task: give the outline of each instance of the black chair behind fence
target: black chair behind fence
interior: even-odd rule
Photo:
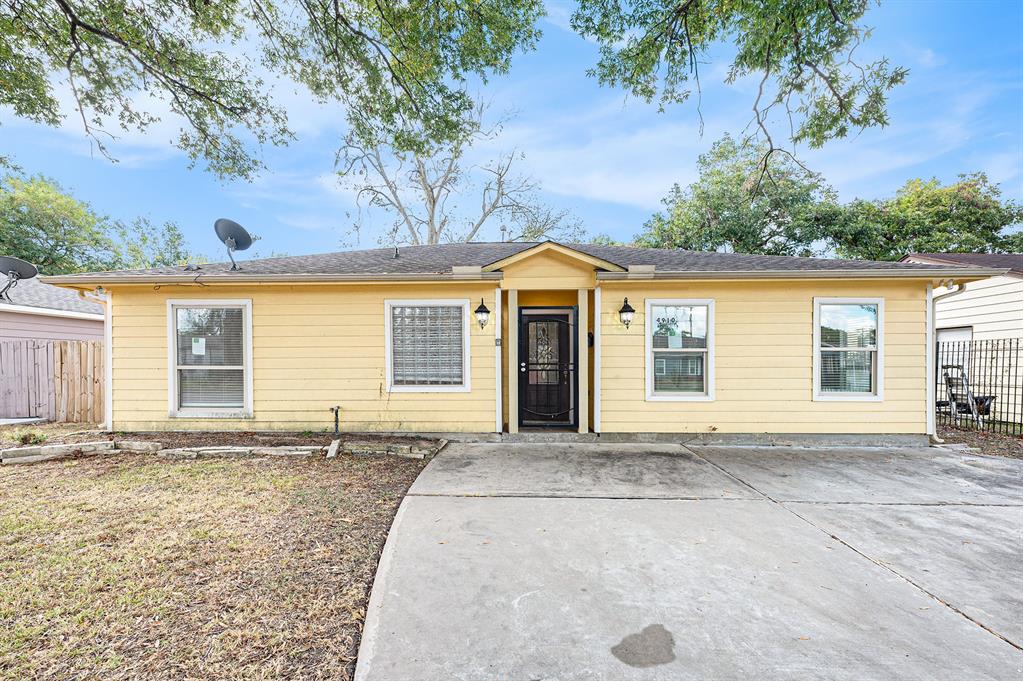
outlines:
[[[993,432],[1019,435],[1023,433],[1023,338],[942,342],[936,345],[936,376],[937,420],[940,425],[977,428]]]

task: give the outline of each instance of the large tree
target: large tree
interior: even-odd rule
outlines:
[[[1018,251],[1023,242],[1018,234],[1010,235],[1006,229],[1023,221],[1023,206],[1002,198],[998,186],[990,182],[984,173],[961,174],[958,181],[944,186],[937,180],[910,179],[892,198],[871,201],[858,199],[846,205],[840,220],[833,225],[829,235],[839,256],[878,260],[897,260],[909,252],[991,252]]]
[[[816,148],[828,141],[868,127],[887,125],[887,92],[904,81],[907,71],[883,58],[864,64],[854,54],[871,32],[861,23],[868,8],[880,0],[762,0],[755,2],[728,0],[580,0],[571,24],[582,35],[596,40],[600,46],[599,62],[591,72],[601,83],[620,87],[648,101],[658,99],[662,107],[702,96],[700,67],[712,61],[711,53],[720,53],[723,42],[735,48],[725,81],[730,83],[749,76],[757,78],[758,86],[746,141],[755,139],[765,144],[753,192],[759,192],[773,155],[792,155],[779,143],[782,139]],[[773,119],[783,119],[784,137],[771,128]]]
[[[362,144],[351,138],[343,151],[338,180],[355,191],[360,207],[380,208],[394,219],[381,241],[388,244],[431,244],[456,241],[475,241],[482,238],[527,241],[549,238],[571,239],[581,235],[580,224],[567,211],[549,207],[538,198],[539,185],[533,178],[517,173],[516,165],[521,155],[512,150],[479,165],[466,159],[475,146],[494,141],[500,133],[501,123],[489,127],[484,121],[486,108],[478,105],[461,133],[447,144],[432,144],[422,151],[403,151],[384,144]]]
[[[0,102],[22,117],[52,125],[61,123],[60,91],[67,89],[82,126],[102,146],[112,121],[126,129],[146,129],[167,105],[184,123],[176,144],[219,174],[248,177],[261,166],[254,142],[286,143],[292,136],[281,100],[273,91],[297,80],[316,99],[344,104],[352,131],[361,144],[389,143],[404,151],[423,151],[427,142],[451,141],[458,135],[472,104],[463,87],[469,80],[507,71],[514,52],[536,45],[542,0],[406,0],[259,0],[107,2],[92,0],[7,0],[0,5]],[[784,138],[815,147],[859,129],[887,123],[886,95],[906,74],[883,59],[859,64],[853,53],[869,34],[862,22],[871,0],[622,0],[579,0],[571,22],[578,32],[600,44],[599,61],[591,72],[600,82],[667,106],[700,94],[700,66],[718,57],[723,43],[733,46],[726,81],[752,76],[760,81],[751,119],[753,135],[767,143],[756,191],[773,154],[786,153],[770,120],[786,117]]]
[[[381,2],[377,0],[219,0],[215,2],[164,0],[101,2],[93,0],[10,0],[0,3],[0,104],[11,107],[18,116],[55,126],[63,119],[57,83],[64,83],[83,127],[103,149],[110,119],[126,129],[144,129],[156,120],[162,101],[184,121],[176,145],[220,175],[250,176],[262,163],[250,142],[285,143],[292,135],[281,100],[273,90],[295,80],[315,99],[341,102],[349,113],[349,123],[362,139],[382,137],[405,148],[415,148],[424,139],[449,138],[472,103],[461,88],[466,78],[505,71],[515,50],[532,46],[538,35],[535,25],[543,9],[540,0],[437,1]]]
[[[88,271],[153,267],[179,264],[191,258],[179,228],[171,222],[158,226],[143,217],[126,224],[96,213],[87,203],[74,198],[53,181],[42,177],[21,178],[16,176],[9,176],[0,181],[0,254],[18,257],[37,265],[44,274],[58,274]]]
[[[698,160],[698,180],[684,189],[676,184],[664,200],[665,210],[654,215],[645,225],[646,231],[636,239],[638,243],[650,247],[781,255],[812,255],[823,249],[822,238],[839,211],[834,191],[816,174],[784,155],[770,156],[760,191],[755,190],[767,144],[743,144],[726,135]]]

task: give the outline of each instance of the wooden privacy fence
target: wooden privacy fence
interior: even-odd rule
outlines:
[[[39,417],[58,422],[100,423],[104,420],[104,395],[103,344],[97,341],[57,340],[2,340],[0,344],[0,418],[26,418]]]

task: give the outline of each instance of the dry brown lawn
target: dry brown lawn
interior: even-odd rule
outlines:
[[[164,460],[140,455],[93,457],[0,468],[0,679],[182,679],[351,678],[366,604],[379,553],[397,506],[425,462],[393,458]]]
[[[12,447],[35,442],[48,444],[55,442],[97,440],[106,439],[98,429],[100,426],[93,424],[71,423],[55,423],[45,422],[43,423],[12,425],[0,425],[0,448]],[[22,437],[31,438],[30,442],[22,442]]]
[[[947,443],[954,444],[964,444],[978,449],[981,454],[1023,459],[1023,436],[986,432],[986,431],[957,428],[940,428],[939,436]]]

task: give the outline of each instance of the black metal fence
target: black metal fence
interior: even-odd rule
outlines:
[[[975,428],[993,432],[1011,434],[1023,434],[1023,338],[941,342],[936,345],[937,388],[936,393],[938,425]]]

